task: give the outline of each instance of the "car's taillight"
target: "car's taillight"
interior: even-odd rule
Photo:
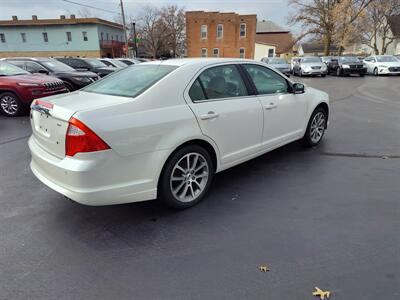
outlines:
[[[92,152],[106,150],[111,148],[99,137],[93,131],[80,121],[72,117],[69,121],[69,125],[67,130],[66,139],[66,156],[73,156],[77,153],[82,152]]]

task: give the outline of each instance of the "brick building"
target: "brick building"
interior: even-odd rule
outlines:
[[[276,45],[276,55],[280,56],[282,54],[288,53],[292,53],[293,51],[294,40],[290,31],[283,28],[276,24],[271,21],[264,21],[264,20],[257,23],[256,36],[256,43],[264,43],[269,44]]]
[[[255,40],[257,19],[256,15],[241,15],[234,13],[206,12],[201,11],[191,11],[186,13],[187,49],[187,57],[214,57],[247,58],[251,59],[254,58]]]

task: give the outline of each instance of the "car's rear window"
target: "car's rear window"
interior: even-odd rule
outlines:
[[[83,89],[84,91],[88,92],[111,95],[127,97],[136,97],[153,85],[165,76],[177,68],[176,66],[164,65],[135,65],[114,73],[97,82],[90,85]]]

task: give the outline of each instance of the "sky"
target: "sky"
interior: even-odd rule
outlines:
[[[192,1],[174,0],[149,0],[145,1],[131,0],[123,0],[125,9],[125,14],[133,16],[137,15],[141,8],[149,4],[159,7],[165,6],[171,4],[175,4],[187,10],[201,10],[210,11],[233,12],[244,14],[257,14],[258,20],[271,20],[284,27],[294,31],[298,30],[287,25],[287,18],[289,13],[288,0],[250,0],[246,1],[230,0],[196,0]],[[91,15],[112,21],[116,19],[120,10],[119,4],[119,0],[70,0],[72,1],[104,9],[111,12],[87,8],[60,0],[0,0],[0,20],[9,20],[14,14],[20,19],[30,19],[32,15],[36,15],[40,18],[59,18],[60,15],[78,14],[79,10],[89,11]]]

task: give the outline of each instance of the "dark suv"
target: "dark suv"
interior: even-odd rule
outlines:
[[[9,58],[5,60],[31,73],[39,73],[49,75],[61,79],[64,83],[66,88],[70,91],[77,90],[99,79],[98,75],[94,73],[90,72],[80,72],[57,60],[50,58]]]
[[[360,61],[357,57],[347,56],[343,56],[341,57],[336,57],[331,60],[328,64],[328,73],[330,74],[334,74],[338,76],[357,74],[362,77],[367,73],[367,69],[364,65],[362,61]]]
[[[55,58],[59,61],[68,65],[76,70],[81,71],[89,71],[93,72],[97,74],[101,77],[103,77],[117,70],[116,68],[109,67],[100,61],[100,60],[92,58]]]

